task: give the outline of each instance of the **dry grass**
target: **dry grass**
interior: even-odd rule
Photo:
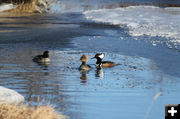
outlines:
[[[65,116],[62,115],[55,112],[55,111],[52,107],[48,106],[44,106],[32,107],[25,105],[18,105],[12,104],[14,105],[6,104],[0,104],[0,119],[65,119]]]
[[[35,11],[36,3],[37,0],[32,0],[32,2],[26,3],[22,3],[18,4],[18,7],[10,10],[4,11],[7,12],[19,13],[23,12],[24,13],[33,13]]]
[[[15,9],[6,10],[5,12],[21,13],[32,13],[37,12],[36,6],[37,6],[39,0],[32,0],[29,2],[25,2],[27,3],[23,2],[18,4],[18,7],[14,8]]]

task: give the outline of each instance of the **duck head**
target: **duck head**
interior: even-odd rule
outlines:
[[[44,51],[43,54],[44,59],[45,58],[49,58],[50,57],[49,52],[50,51]]]
[[[84,55],[81,56],[79,60],[81,62],[87,62],[88,60],[88,56],[84,54]]]
[[[97,59],[101,59],[101,61],[104,57],[104,54],[102,53],[98,53],[92,58],[90,59],[95,59],[93,58]]]

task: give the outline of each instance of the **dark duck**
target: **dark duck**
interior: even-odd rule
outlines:
[[[38,55],[36,56],[32,59],[34,62],[45,63],[50,62],[49,56],[50,58],[49,51],[44,51],[42,55]]]

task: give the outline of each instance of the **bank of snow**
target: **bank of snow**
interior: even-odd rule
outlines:
[[[111,9],[104,9],[87,11],[83,13],[87,19],[97,22],[101,22],[118,26],[123,27],[123,26],[129,29],[128,35],[135,36],[135,37],[140,36],[146,35],[152,37],[157,37],[155,36],[167,38],[173,40],[167,41],[173,43],[174,45],[179,44],[180,44],[180,8],[176,7],[171,7],[163,8],[152,6],[130,6],[128,7],[119,8]]]
[[[3,87],[0,86],[0,103],[5,103],[9,104],[14,103],[23,103],[24,101],[24,97],[22,95],[15,91],[7,88]]]
[[[7,10],[9,10],[14,8],[17,7],[12,4],[3,4],[1,5],[0,6],[0,12]]]

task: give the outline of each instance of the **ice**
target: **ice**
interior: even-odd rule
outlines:
[[[108,9],[92,10],[83,12],[83,13],[87,19],[92,20],[96,22],[101,22],[109,24],[123,26],[128,28],[129,30],[129,35],[134,36],[141,36],[146,35],[154,37],[158,36],[159,37],[163,37],[172,39],[171,42],[174,43],[180,43],[180,8],[176,7],[171,7],[163,8],[152,6],[132,6],[128,7],[118,8],[112,9]]]

